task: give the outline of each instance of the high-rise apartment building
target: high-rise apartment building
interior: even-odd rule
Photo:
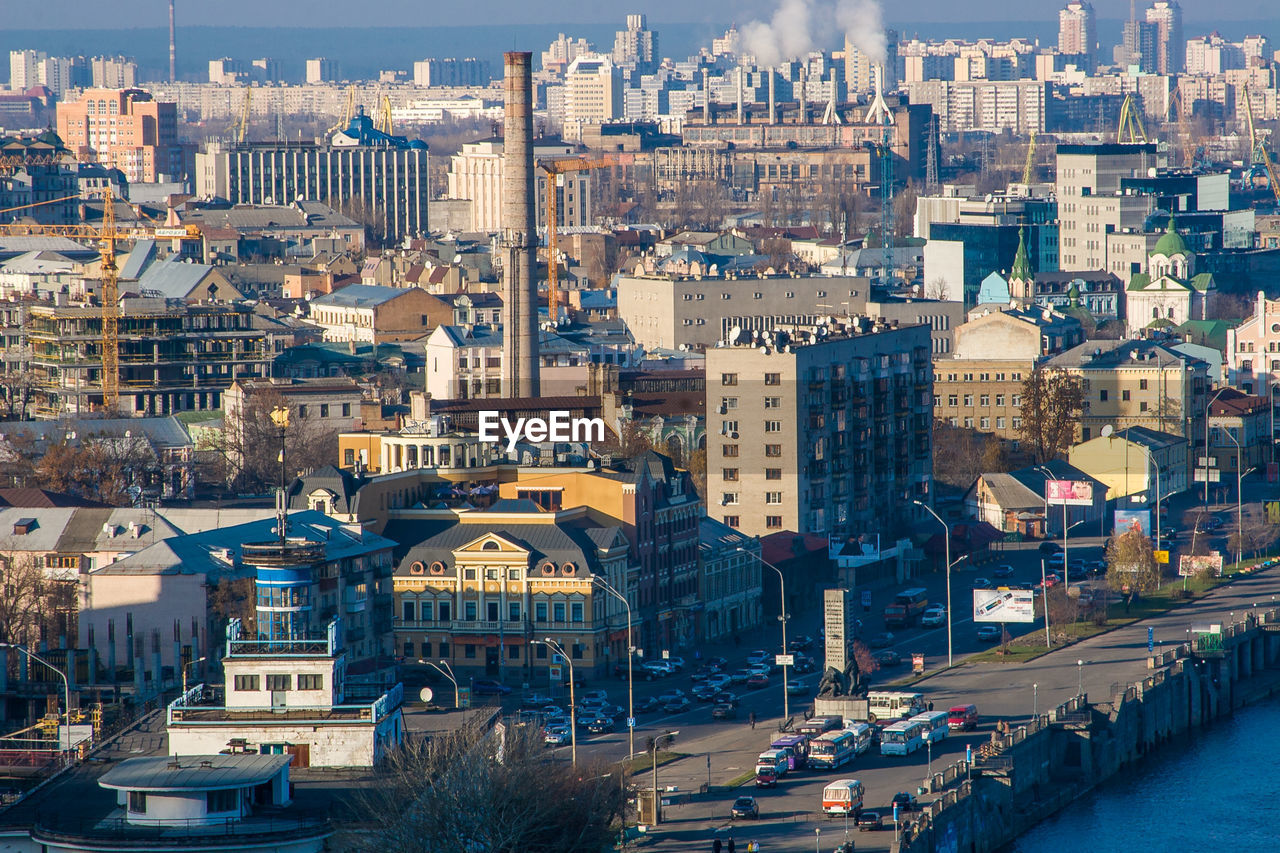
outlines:
[[[1158,29],[1157,24],[1144,20],[1135,20],[1126,21],[1123,27],[1123,42],[1116,49],[1115,57],[1118,64],[1138,66],[1139,70],[1148,74],[1156,74]]]
[[[889,519],[909,520],[912,499],[928,500],[931,492],[933,395],[930,329],[923,325],[875,324],[867,317],[847,317],[807,327],[780,327],[767,337],[741,331],[735,339],[706,351],[707,471],[708,515],[747,534],[759,535],[786,530],[847,536],[864,533],[894,535]]]
[[[137,83],[137,64],[134,60],[121,56],[109,57],[98,56],[90,59],[91,85],[96,88],[117,89],[133,88]]]
[[[120,169],[131,183],[181,179],[183,173],[182,150],[178,142],[176,103],[155,101],[149,93],[136,89],[91,89],[84,90],[79,101],[59,103],[57,107],[58,134],[69,149],[82,155],[91,156],[104,166]]]
[[[1156,55],[1155,72],[1164,75],[1180,74],[1185,68],[1185,42],[1183,37],[1182,10],[1177,0],[1156,0],[1150,8],[1146,10],[1146,22],[1156,25],[1155,46]]]
[[[19,92],[41,84],[60,97],[71,89],[87,86],[90,82],[89,66],[84,57],[62,57],[50,56],[43,52],[27,49],[10,51],[10,66],[9,89]]]
[[[1059,224],[1059,256],[1061,269],[1089,271],[1109,269],[1107,261],[1107,234],[1127,227],[1140,229],[1152,208],[1152,197],[1144,194],[1124,194],[1120,182],[1126,178],[1146,176],[1149,170],[1158,166],[1156,145],[1107,143],[1094,145],[1063,144],[1057,145],[1056,178]]]
[[[597,124],[621,118],[623,114],[623,99],[622,76],[620,70],[609,57],[601,55],[578,56],[569,66],[566,73],[565,90],[564,124]]]
[[[1074,57],[1079,66],[1086,70],[1092,70],[1095,63],[1095,52],[1097,45],[1095,15],[1093,7],[1087,0],[1071,0],[1059,13],[1058,52],[1066,57]]]
[[[450,58],[442,59],[431,58],[413,63],[413,83],[421,87],[444,86],[462,87],[467,86],[487,86],[492,80],[490,63],[486,60],[471,57],[463,59]]]
[[[897,73],[899,34],[896,30],[887,30],[886,35],[886,59],[882,62],[876,62],[856,46],[846,35],[844,48],[845,60],[844,76],[849,93],[879,91],[890,92],[897,88],[899,82]]]
[[[652,73],[661,59],[659,51],[657,32],[647,29],[647,17],[643,14],[629,14],[626,19],[626,30],[616,31],[612,59],[615,64],[632,68],[640,74]]]
[[[501,229],[504,142],[499,138],[464,143],[459,154],[453,155],[448,176],[448,197],[452,199],[467,199],[471,201],[471,228],[476,231],[495,232]],[[565,174],[558,179],[557,223],[563,228],[594,224],[591,202],[591,172],[586,170]],[[533,140],[534,157],[538,160],[575,157],[577,147],[556,141]],[[546,173],[539,169],[535,174],[535,212],[537,227],[545,225]]]
[[[322,57],[305,60],[305,83],[314,84],[335,81],[339,79],[339,65],[337,61]]]

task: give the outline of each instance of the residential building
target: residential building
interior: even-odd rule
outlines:
[[[844,536],[868,533],[893,534],[891,518],[904,525],[911,516],[910,501],[931,496],[933,387],[929,329],[924,326],[899,327],[850,316],[810,325],[775,325],[767,338],[744,334],[706,351],[708,432],[707,441],[707,488],[714,518],[753,536],[787,529]]]
[[[130,89],[136,87],[138,68],[137,64],[133,59],[120,56],[110,57],[98,56],[90,59],[91,84],[94,88],[105,89]]]
[[[235,438],[232,446],[242,446],[243,436],[240,431],[249,412],[262,404],[258,400],[267,399],[272,406],[281,405],[288,407],[292,422],[306,422],[310,428],[338,432],[352,430],[361,420],[362,402],[366,396],[364,387],[348,376],[316,379],[246,379],[233,382],[223,395],[224,429]]]
[[[1156,58],[1154,69],[1157,74],[1170,76],[1180,74],[1185,70],[1186,63],[1185,58],[1186,43],[1183,36],[1182,17],[1182,10],[1177,0],[1157,0],[1146,10],[1145,17],[1147,23],[1155,25],[1155,40],[1154,47]]]
[[[910,104],[930,106],[938,119],[938,130],[943,133],[982,131],[997,133],[1007,131],[1022,136],[1054,129],[1048,115],[1052,105],[1051,88],[1049,82],[1031,79],[979,79],[975,80],[928,80],[906,83]]]
[[[1280,300],[1269,300],[1263,291],[1258,291],[1253,314],[1235,327],[1228,330],[1226,351],[1227,367],[1227,384],[1251,394],[1272,395],[1271,388],[1280,383]]]
[[[1129,427],[1073,445],[1068,452],[1069,463],[1106,485],[1108,500],[1125,501],[1125,505],[1140,501],[1154,509],[1158,483],[1160,500],[1189,490],[1192,484],[1191,473],[1190,443],[1186,436],[1160,432],[1143,427]]]
[[[91,79],[84,56],[70,57],[49,56],[41,50],[10,50],[10,71],[8,88],[16,93],[40,86],[46,87],[55,98],[62,98],[68,91],[90,85]]]
[[[1059,538],[1080,522],[1095,522],[1099,530],[1105,517],[1108,497],[1106,484],[1073,465],[1054,458],[1041,466],[1028,467],[1006,473],[983,473],[964,494],[965,513],[968,517],[985,522],[1003,533],[1016,533],[1028,538]],[[1084,481],[1091,484],[1091,504],[1056,507],[1046,502],[1048,480]],[[1086,524],[1081,535],[1089,535],[1091,525]]]
[[[1148,257],[1146,273],[1133,273],[1125,289],[1125,314],[1127,330],[1131,335],[1143,329],[1158,329],[1181,325],[1193,319],[1207,320],[1208,307],[1216,293],[1216,283],[1212,273],[1196,271],[1196,255],[1188,247],[1176,229],[1172,215],[1165,232],[1156,243]]]
[[[763,568],[759,560],[760,542],[710,517],[702,517],[699,521],[700,576],[698,592],[705,608],[697,615],[702,627],[697,633],[702,642],[718,642],[760,627],[764,621],[763,606]]]
[[[1059,13],[1058,52],[1067,62],[1075,62],[1083,71],[1092,72],[1095,62],[1095,52],[1097,48],[1097,40],[1095,16],[1092,4],[1084,0],[1071,0]]]
[[[195,304],[218,301],[229,303],[244,299],[246,295],[227,280],[223,270],[210,264],[192,263],[176,254],[163,255],[162,246],[152,239],[139,239],[126,255],[117,259],[120,291],[127,294],[134,293],[147,298],[178,300],[187,304]]]
[[[155,101],[150,93],[136,89],[91,89],[84,91],[78,101],[59,103],[57,109],[58,133],[68,147],[82,157],[90,157],[103,165],[121,170],[131,183],[181,180],[184,176],[182,148],[178,140],[176,103]]]
[[[1204,421],[1208,387],[1208,364],[1151,340],[1090,340],[1048,360],[1045,367],[1064,370],[1080,379],[1085,402],[1083,411],[1079,418],[1078,440],[1085,441],[1100,435],[1104,426],[1119,430],[1139,425],[1155,431],[1181,435],[1192,441],[1204,435]]]
[[[444,86],[453,87],[474,86],[487,87],[493,78],[489,61],[470,57],[463,59],[450,58],[442,59],[431,58],[413,63],[413,84],[421,87]]]
[[[349,126],[324,142],[207,144],[204,151],[196,154],[196,195],[223,198],[234,204],[269,205],[300,199],[319,201],[368,220],[380,238],[390,241],[427,232],[430,191],[428,149],[422,141],[387,135],[373,129],[373,119],[362,112],[353,118]]]
[[[1231,482],[1240,471],[1248,472],[1274,460],[1274,444],[1271,435],[1274,420],[1271,409],[1272,402],[1268,397],[1243,394],[1233,389],[1226,389],[1211,402],[1209,413],[1209,466],[1218,472],[1218,480],[1211,473],[1210,478],[1218,486],[1235,486]]]
[[[1056,149],[1056,192],[1059,220],[1059,251],[1061,270],[1089,270],[1110,269],[1106,253],[1108,233],[1126,228],[1140,230],[1152,208],[1152,199],[1146,195],[1122,193],[1121,181],[1126,178],[1146,175],[1148,170],[1158,166],[1156,144],[1131,144],[1109,143],[1086,145],[1059,143]]]
[[[119,322],[119,411],[135,415],[165,415],[180,411],[220,409],[222,393],[237,379],[244,376],[269,377],[274,347],[269,333],[258,326],[252,308],[241,304],[189,304],[177,299],[123,296]],[[31,349],[30,369],[35,381],[37,414],[48,419],[100,410],[103,404],[101,343],[102,337],[102,311],[100,307],[32,304],[24,336]]]
[[[448,194],[450,199],[466,199],[471,201],[471,229],[481,232],[496,232],[501,229],[502,217],[501,199],[504,164],[502,138],[463,143],[461,152],[452,157],[448,179]],[[562,175],[563,185],[557,178],[557,216],[560,227],[586,226],[594,223],[591,206],[592,182],[590,171],[585,170]],[[577,146],[556,140],[534,140],[534,159],[577,158]],[[535,212],[537,227],[542,228],[545,224],[546,174],[540,170],[536,171]]]
[[[309,320],[323,330],[325,341],[360,343],[384,343],[415,340],[424,336],[433,328],[453,322],[453,311],[439,299],[419,287],[400,288],[361,284],[353,284],[312,299]]]
[[[661,60],[658,33],[647,28],[647,16],[643,14],[627,14],[626,19],[626,29],[616,32],[611,58],[615,65],[627,67],[633,76],[653,73]]]
[[[585,55],[576,57],[568,67],[565,78],[564,124],[566,128],[576,125],[606,123],[622,117],[623,111],[621,71],[609,57],[601,55]]]
[[[340,79],[338,61],[320,57],[305,60],[305,72],[304,79],[306,84],[318,84],[336,81]]]
[[[71,225],[79,222],[75,196],[78,188],[78,171],[74,155],[51,129],[34,137],[0,137],[0,158],[13,164],[0,171],[0,209],[20,209],[22,218],[29,217],[41,225]]]

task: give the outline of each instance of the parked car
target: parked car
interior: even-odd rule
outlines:
[[[606,690],[598,689],[583,692],[581,701],[584,703],[591,702],[597,702],[604,703],[608,701],[609,697]]]
[[[541,708],[551,703],[550,697],[544,694],[533,692],[524,695],[521,699],[520,704],[522,708]]]
[[[714,696],[712,701],[716,704],[727,704],[735,708],[739,705],[739,700],[736,694],[726,691],[722,691]]]
[[[731,681],[729,676],[722,674],[716,674],[707,679],[706,685],[719,689],[722,689],[730,685]]]
[[[772,668],[766,664],[755,664],[747,667],[748,671],[755,675],[763,675],[767,677],[772,672]]]
[[[1041,583],[1036,585],[1038,588],[1042,586],[1052,589],[1063,581],[1057,573],[1047,573]]]
[[[814,644],[814,640],[809,635],[800,635],[799,637],[792,639],[788,645],[790,650],[794,651],[799,650],[808,650],[812,648]]]
[[[568,725],[548,726],[544,731],[544,743],[549,746],[561,746],[571,741],[571,735]]]
[[[739,669],[730,674],[731,683],[736,685],[739,684],[745,684],[752,674],[751,670],[745,669]]]
[[[692,692],[693,697],[702,702],[711,701],[718,691],[716,687],[703,683],[694,688]]]
[[[908,812],[918,810],[918,803],[916,797],[908,792],[899,792],[892,798],[890,806],[897,806],[900,811]]]
[[[660,709],[663,703],[656,696],[650,696],[636,702],[634,710],[638,713],[646,713],[656,711]]]
[[[759,688],[768,686],[769,682],[769,676],[761,673],[754,673],[746,682],[746,686],[753,688]]]
[[[939,626],[946,624],[946,610],[944,606],[938,605],[933,605],[926,609],[921,615],[920,622],[922,626]]]
[[[567,712],[558,706],[554,705],[546,705],[541,708],[540,712],[544,718],[548,720],[561,719],[567,719]]]
[[[873,649],[887,648],[895,643],[895,638],[892,632],[885,631],[872,636],[868,642],[868,646]]]
[[[748,796],[737,797],[731,808],[731,819],[741,818],[748,819],[759,819],[759,807],[754,797]]]
[[[587,730],[592,733],[599,734],[609,733],[615,731],[615,724],[613,719],[603,715],[598,715],[587,720],[586,725]]]
[[[995,567],[992,571],[993,578],[1007,578],[1013,576],[1014,572],[1014,568],[1010,565],[1006,564],[1002,564]]]
[[[645,680],[651,680],[668,676],[671,672],[662,662],[656,661],[650,661],[643,663],[637,672],[643,673]]]
[[[728,660],[722,657],[713,657],[706,660],[706,665],[710,666],[722,671],[728,666]]]
[[[683,672],[685,668],[685,662],[683,658],[674,656],[662,659],[665,664],[675,673]]]
[[[884,668],[896,667],[902,663],[902,657],[897,651],[885,649],[877,652],[872,656],[878,665]]]
[[[755,780],[755,786],[759,788],[763,787],[772,788],[776,788],[778,779],[776,772],[766,769],[757,773]]]
[[[1046,561],[1046,567],[1053,569],[1061,569],[1065,564],[1065,556],[1061,553],[1056,553],[1049,556]]]
[[[813,658],[807,655],[800,653],[796,653],[794,657],[794,664],[791,668],[794,672],[802,674],[809,673],[816,671],[816,664]]]
[[[747,659],[748,665],[769,664],[773,659],[773,654],[762,650],[755,650],[748,654]]]
[[[973,580],[972,585],[972,589],[990,589],[993,585],[990,579],[983,577],[978,577]]]
[[[789,680],[786,685],[786,693],[790,696],[803,696],[808,695],[809,691],[807,687],[801,682],[797,680]]]
[[[1057,553],[1062,551],[1062,546],[1056,542],[1052,541],[1044,541],[1039,546],[1039,553],[1047,555]]]
[[[512,693],[512,688],[494,680],[488,679],[475,679],[472,683],[472,693],[475,695],[497,695],[502,696]]]
[[[686,699],[687,697],[684,691],[678,688],[673,688],[664,692],[658,696],[659,701],[665,703],[681,699]]]
[[[713,706],[712,711],[712,718],[718,720],[731,719],[736,717],[736,710],[735,706],[727,703],[718,703]]]
[[[856,820],[856,824],[859,831],[877,831],[883,828],[883,819],[880,812],[872,810],[864,810],[858,816]]]
[[[1002,638],[1002,632],[1000,626],[992,624],[980,626],[977,630],[977,640],[987,642],[999,642]]]
[[[681,713],[690,709],[691,704],[688,698],[682,697],[667,702],[663,705],[662,709],[664,713]]]

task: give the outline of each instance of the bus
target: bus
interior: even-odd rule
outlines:
[[[767,750],[758,756],[755,768],[757,774],[764,772],[771,772],[778,776],[782,776],[788,771],[789,765],[787,754],[779,750]]]
[[[807,760],[809,748],[809,736],[802,734],[790,734],[779,736],[773,739],[770,745],[771,749],[785,752],[788,756],[790,770],[804,769]]]
[[[925,746],[925,724],[917,720],[906,720],[897,722],[885,728],[881,733],[881,756],[897,755],[907,756]]]
[[[812,739],[829,731],[837,730],[842,727],[842,718],[835,716],[815,716],[795,726],[795,732],[802,734],[806,734]]]
[[[928,606],[928,594],[925,588],[912,588],[899,592],[891,603],[884,609],[884,619],[887,627],[908,627],[914,625],[920,615]]]
[[[922,694],[909,692],[871,691],[868,695],[868,705],[869,721],[906,719],[927,710],[927,705]]]
[[[907,722],[920,722],[924,727],[924,735],[927,743],[936,743],[947,737],[950,730],[948,712],[937,711],[920,713],[910,718]]]
[[[864,785],[857,779],[839,779],[831,782],[825,786],[822,795],[822,811],[828,815],[852,815],[857,816],[861,808],[865,792]]]
[[[838,769],[857,755],[857,739],[853,732],[846,730],[824,733],[809,744],[808,764],[811,768]]]

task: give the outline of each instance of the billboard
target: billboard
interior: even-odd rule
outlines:
[[[1056,505],[1091,506],[1093,502],[1093,485],[1090,481],[1046,480],[1046,499],[1049,504]]]
[[[1115,535],[1122,535],[1136,529],[1140,531],[1145,537],[1150,538],[1152,533],[1151,516],[1151,510],[1116,510],[1114,531]]]
[[[1201,556],[1185,555],[1180,556],[1178,575],[1183,576],[1192,576],[1207,572],[1212,576],[1218,576],[1222,575],[1223,561],[1222,553],[1215,553]]]
[[[974,622],[1035,622],[1034,591],[1000,588],[998,589],[973,589],[974,601]]]

